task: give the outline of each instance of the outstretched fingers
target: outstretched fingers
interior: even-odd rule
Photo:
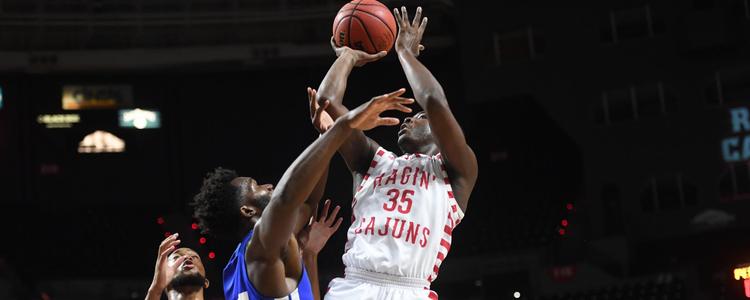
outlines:
[[[412,24],[412,27],[416,27],[420,25],[418,22],[421,20],[422,12],[422,6],[418,7],[416,11],[415,16],[411,24]]]
[[[330,227],[330,226],[336,218],[339,212],[341,207],[337,205],[333,210],[328,218],[325,219],[325,222],[326,226]]]
[[[420,41],[422,40],[422,37],[426,29],[428,22],[428,18],[426,17],[424,17],[419,25],[417,32],[417,40]],[[415,22],[416,24],[416,19]]]
[[[336,232],[342,223],[344,217],[339,217],[335,224],[331,227],[332,231]]]
[[[163,247],[160,247],[160,252],[159,254],[160,258],[165,259],[172,251],[176,249],[176,246],[182,241],[178,240],[174,240],[172,241],[171,241],[167,244],[163,245]]]
[[[399,31],[402,27],[402,18],[398,8],[394,8],[393,10],[394,16],[396,20],[396,21]]]
[[[376,126],[395,126],[400,124],[400,120],[398,118],[388,117],[384,117],[386,118],[380,117],[382,118],[379,118],[376,124],[378,125]]]
[[[402,95],[406,92],[406,90],[405,88],[401,88],[397,90],[381,96],[383,98],[388,99],[401,96]]]
[[[329,210],[331,204],[331,200],[329,199],[327,199],[324,204],[319,220],[326,220]]]
[[[316,96],[316,92],[313,88],[307,87],[307,92],[309,104],[309,111],[311,119],[314,119],[314,115],[317,110],[318,105],[316,101],[315,100]]]
[[[408,11],[407,10],[405,6],[402,6],[401,8],[401,12],[402,20],[403,24],[408,25],[409,23]]]

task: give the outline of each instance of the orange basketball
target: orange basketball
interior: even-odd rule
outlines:
[[[334,20],[333,27],[333,33],[334,41],[337,46],[347,46],[354,49],[362,50],[368,53],[373,54],[383,51],[388,51],[393,47],[397,32],[397,28],[395,19],[390,9],[381,3],[375,0],[355,0],[344,5],[339,11]]]

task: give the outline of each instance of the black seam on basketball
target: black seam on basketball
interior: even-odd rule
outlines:
[[[356,9],[363,0],[359,0],[355,5],[351,12],[349,16],[350,19],[349,24],[349,29],[347,33],[348,37],[348,47],[353,48],[352,46],[351,39],[351,35],[352,25],[351,18],[356,10]],[[361,22],[363,27],[364,27],[364,22],[363,24],[360,20],[360,24]]]
[[[368,39],[373,47],[374,51],[375,50],[377,54],[379,51],[378,47],[375,45],[373,40],[369,33],[365,24],[358,16],[352,15],[352,18],[356,18],[360,23],[366,34],[368,38]]]
[[[338,21],[338,22],[334,28],[333,36],[334,40],[334,44],[337,45],[339,44],[335,42],[338,38],[339,28],[340,27],[342,22],[347,18],[343,17]],[[343,46],[345,45],[341,45],[339,46]]]
[[[389,30],[389,31],[394,39],[396,38],[395,34],[391,28],[389,27],[387,22],[378,16],[367,11],[359,10],[354,9],[356,10],[356,11],[364,13],[372,16],[380,20]]]

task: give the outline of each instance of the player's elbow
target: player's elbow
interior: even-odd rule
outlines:
[[[319,105],[324,105],[326,101],[331,101],[329,102],[334,103],[336,100],[336,95],[332,92],[328,90],[319,91],[317,95],[317,99],[316,99]]]
[[[448,105],[447,99],[444,92],[441,88],[435,88],[431,89],[427,89],[421,92],[417,95],[414,96],[418,98],[424,99],[425,105],[425,109],[432,105],[443,107],[447,107]]]

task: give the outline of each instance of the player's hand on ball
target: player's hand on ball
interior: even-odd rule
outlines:
[[[406,51],[416,56],[418,56],[425,48],[421,43],[422,38],[426,28],[428,21],[427,17],[422,18],[422,8],[418,7],[413,21],[410,21],[406,8],[402,6],[399,12],[398,8],[394,9],[394,14],[399,30],[398,36],[395,43],[396,52]]]
[[[321,134],[325,133],[334,123],[334,120],[330,116],[325,110],[330,103],[327,99],[323,105],[319,104],[316,96],[317,92],[315,89],[308,87],[307,89],[310,115],[311,121],[315,129]]]
[[[375,97],[345,115],[350,127],[356,129],[363,130],[368,130],[380,126],[394,126],[400,123],[399,118],[385,117],[381,117],[380,114],[389,110],[396,110],[407,113],[409,113],[413,110],[405,105],[413,104],[415,99],[400,97],[407,91],[403,88],[391,93]]]
[[[366,52],[360,50],[356,50],[346,46],[342,46],[338,47],[335,43],[334,37],[332,37],[330,43],[338,58],[339,56],[346,55],[351,55],[355,60],[355,66],[360,67],[370,62],[376,61],[388,55],[386,51],[382,51],[375,54],[370,54]]]

